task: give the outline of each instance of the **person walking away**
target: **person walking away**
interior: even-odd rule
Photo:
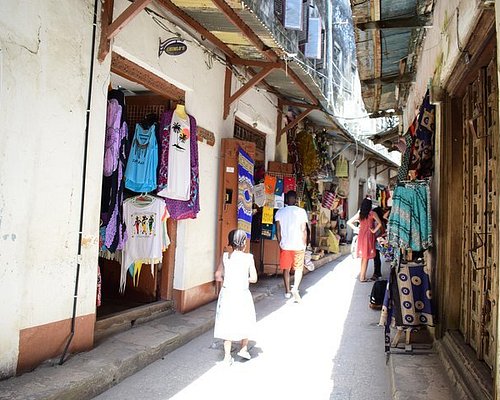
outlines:
[[[289,191],[286,195],[286,206],[280,209],[276,212],[275,219],[277,226],[276,232],[280,247],[280,269],[282,270],[285,289],[285,298],[291,298],[293,294],[295,303],[301,300],[299,289],[303,274],[304,260],[305,251],[307,243],[307,224],[308,220],[306,211],[296,205],[297,196],[295,191]],[[290,286],[290,272],[293,267],[294,271],[294,284],[292,288]]]
[[[382,275],[381,270],[381,255],[379,250],[378,239],[386,235],[387,220],[383,217],[385,213],[382,207],[375,207],[372,211],[376,213],[381,223],[381,228],[375,232],[375,247],[376,253],[374,259],[374,272],[371,280],[375,281],[379,279]]]
[[[375,233],[381,228],[382,224],[377,214],[372,211],[372,200],[366,197],[362,202],[360,209],[347,223],[352,229],[356,229],[355,223],[359,223],[359,231],[357,241],[357,257],[361,258],[361,262],[359,278],[360,282],[371,282],[366,277],[367,268],[369,260],[374,258],[376,254],[375,243]]]
[[[248,342],[255,330],[256,320],[255,308],[252,295],[249,289],[249,283],[256,283],[258,278],[252,254],[244,252],[247,241],[247,235],[245,231],[237,229],[229,232],[228,239],[232,252],[224,252],[215,274],[215,282],[222,282],[222,287],[218,297],[214,331],[214,337],[224,340],[224,363],[228,365],[232,364],[234,360],[231,355],[232,341],[240,341],[241,347],[237,355],[248,360],[252,358],[248,350]]]

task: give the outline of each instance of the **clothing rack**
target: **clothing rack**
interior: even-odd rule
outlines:
[[[430,184],[431,179],[429,178],[425,178],[427,179],[415,180],[402,180],[397,183],[397,186],[404,186],[407,184]]]

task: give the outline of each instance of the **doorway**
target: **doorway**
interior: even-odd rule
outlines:
[[[100,336],[103,330],[119,321],[130,327],[132,322],[139,318],[145,318],[152,315],[166,312],[172,308],[173,288],[173,275],[175,260],[176,232],[177,226],[176,221],[168,218],[166,226],[170,244],[162,255],[161,262],[154,265],[143,264],[137,275],[126,272],[124,289],[120,281],[123,275],[121,265],[121,253],[119,249],[112,252],[105,246],[100,246],[99,259],[100,283],[100,292],[98,297],[96,314],[97,318],[96,329],[96,336]],[[108,108],[110,99],[122,99],[122,123],[125,122],[127,128],[122,148],[127,160],[137,124],[155,126],[155,133],[159,150],[161,146],[158,135],[160,118],[165,111],[175,108],[178,102],[184,102],[184,92],[152,73],[113,52],[112,56],[110,85],[108,92]],[[109,177],[104,175],[101,197],[101,238],[107,235],[106,206],[109,193]],[[121,208],[124,200],[140,194],[123,187],[123,198],[118,204]],[[153,190],[150,194],[155,195]]]
[[[460,330],[465,340],[475,352],[478,359],[484,361],[493,373],[496,367],[495,363],[497,343],[497,325],[498,275],[497,271],[498,261],[498,179],[497,172],[498,146],[498,92],[496,62],[496,55],[493,55],[487,66],[480,68],[472,82],[468,85],[462,101],[463,149],[463,190],[464,194],[463,209],[462,283],[460,319]]]

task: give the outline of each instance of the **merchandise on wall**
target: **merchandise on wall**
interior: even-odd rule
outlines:
[[[199,185],[197,131],[195,118],[187,113],[183,105],[178,104],[175,110],[170,110],[170,100],[154,95],[131,95],[123,89],[111,89],[108,94],[108,98],[101,212],[99,275],[99,284],[96,302],[98,318],[159,299],[160,275],[166,251],[170,243],[167,228],[167,219],[179,220],[196,217],[199,210]],[[144,265],[148,266],[149,273],[144,274]]]
[[[390,277],[382,309],[380,324],[385,326],[385,346],[386,352],[390,351],[391,345],[396,346],[402,331],[407,330],[408,337],[413,329],[425,326],[433,326],[434,312],[431,301],[432,293],[427,257],[427,250],[433,246],[430,193],[430,185],[429,180],[400,181],[394,190],[392,210],[389,217],[387,239],[387,246],[392,249],[392,260]],[[391,329],[395,329],[397,333],[391,341]]]

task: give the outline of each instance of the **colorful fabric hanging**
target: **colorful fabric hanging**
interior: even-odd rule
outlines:
[[[190,127],[190,152],[191,156],[190,167],[190,183],[191,187],[189,200],[178,200],[167,198],[165,200],[166,205],[172,219],[177,220],[195,218],[200,210],[199,201],[199,168],[198,153],[197,126],[195,118],[189,115]],[[161,148],[161,155],[158,182],[159,191],[163,189],[167,186],[168,182],[169,155],[170,133],[170,127],[174,111],[170,110],[162,114],[160,126]]]
[[[322,207],[323,207],[330,210],[333,208],[334,201],[335,199],[335,195],[334,193],[329,191],[325,191],[323,194],[322,199]]]
[[[428,183],[408,183],[404,186],[397,186],[393,195],[393,203],[388,225],[388,240],[391,245],[403,249],[410,249],[414,251],[420,251],[425,250],[433,245],[431,216],[430,189]]]
[[[257,206],[260,207],[264,206],[264,205],[266,201],[266,197],[264,185],[265,184],[261,183],[254,186],[254,201]]]
[[[264,208],[263,206],[262,219],[262,224],[273,224],[274,212],[274,208],[265,206]]]
[[[277,178],[276,180],[276,184],[274,192],[274,194],[280,196],[283,194],[284,190],[284,182],[282,178]]]
[[[276,189],[276,182],[277,178],[275,176],[267,175],[266,174],[264,181],[265,189],[265,193],[268,194],[273,194],[274,196],[275,187]]]
[[[247,237],[250,238],[251,234],[252,216],[253,182],[254,162],[244,150],[240,148],[239,150],[238,163],[238,203],[237,208],[238,224],[238,228],[243,230],[247,233]]]
[[[285,177],[284,180],[284,192],[285,194],[292,190],[295,191],[296,191],[296,181],[295,177]]]
[[[427,91],[420,109],[418,117],[418,122],[414,134],[414,138],[411,153],[409,169],[417,171],[416,177],[420,179],[432,176],[434,164],[434,143],[435,121],[435,106],[430,103],[430,98],[429,89]]]

